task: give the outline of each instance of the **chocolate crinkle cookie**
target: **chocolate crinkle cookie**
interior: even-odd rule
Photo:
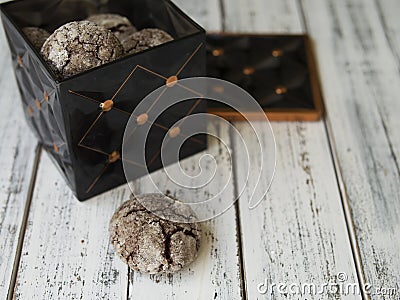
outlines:
[[[178,214],[180,218],[184,218],[188,220],[194,218],[189,207],[182,203],[160,194],[147,194],[127,201],[115,212],[111,220],[109,229],[111,242],[120,258],[133,270],[143,273],[149,274],[170,273],[178,271],[195,260],[200,246],[201,230],[199,223],[179,223],[170,221],[159,217],[145,208],[141,203],[147,202],[146,207],[150,203],[162,203],[162,205],[155,204],[154,209],[165,208],[169,214]]]
[[[88,17],[86,20],[93,22],[100,26],[104,27],[112,32],[121,40],[125,38],[131,34],[137,31],[136,27],[133,26],[129,19],[123,16],[116,14],[96,14]]]
[[[92,22],[86,21],[77,21],[65,24],[59,28],[49,37],[41,48],[41,52],[44,57],[61,77],[68,77],[76,74],[112,61],[120,57],[123,53],[123,48],[117,37],[110,31]]]
[[[131,54],[146,50],[148,49],[173,40],[172,36],[166,32],[160,29],[152,28],[147,28],[129,35],[121,40],[124,49],[126,54]]]
[[[22,29],[22,30],[29,40],[34,46],[36,49],[40,50],[42,46],[47,39],[50,35],[50,33],[43,29],[36,27],[26,27]]]

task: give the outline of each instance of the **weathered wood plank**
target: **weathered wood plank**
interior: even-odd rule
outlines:
[[[48,155],[44,153],[38,172],[36,187],[32,201],[17,280],[15,295],[17,299],[126,299],[127,289],[127,268],[115,255],[112,246],[109,242],[108,223],[115,209],[125,200],[129,198],[130,193],[127,187],[119,188],[86,202],[80,202],[74,197]]]
[[[221,30],[221,17],[220,0],[204,0],[200,3],[194,0],[174,0],[173,2],[189,16],[204,28],[207,30]]]
[[[386,39],[389,46],[392,52],[396,59],[399,70],[400,72],[400,23],[398,20],[398,13],[400,10],[400,2],[395,0],[383,0],[379,1],[374,1],[379,15],[381,24],[382,23],[385,34]]]
[[[239,202],[244,262],[246,277],[246,289],[249,300],[266,297],[258,292],[257,285],[265,281],[270,285],[282,283],[289,285],[309,283],[315,285],[319,290],[324,283],[335,282],[335,277],[340,271],[347,274],[349,283],[357,283],[357,277],[338,189],[323,123],[274,123],[273,127],[277,143],[277,161],[276,174],[267,198],[255,210],[249,210],[247,204],[250,195],[245,192]],[[267,293],[268,299],[298,299],[299,294],[280,295],[275,288],[275,296],[270,296],[271,289]],[[237,170],[243,169],[241,149],[236,149]],[[314,299],[329,298],[327,294],[315,295],[311,293],[303,299]],[[339,295],[338,299],[361,299],[354,294],[348,297]],[[239,172],[237,182],[243,182],[245,175]],[[243,134],[251,134],[245,130],[239,130]],[[269,182],[264,182],[265,190]],[[249,155],[257,155],[251,151]]]
[[[400,105],[398,98],[400,94],[400,79],[397,62],[388,44],[379,16],[379,12],[373,1],[324,1],[304,0],[302,3],[308,29],[315,41],[329,121],[336,146],[338,161],[344,182],[345,192],[351,208],[365,280],[375,288],[394,288],[399,281],[400,258],[398,251],[400,244],[400,237],[398,233],[400,221],[400,180],[398,159],[399,155],[399,137],[398,133]],[[396,8],[388,1],[380,1],[380,7],[391,10]],[[373,295],[372,299],[394,299],[389,295]],[[391,20],[389,14],[387,21],[394,25],[399,22]]]
[[[45,156],[38,172],[38,179],[31,210],[21,260],[16,291],[16,297],[73,298],[93,299],[102,298],[127,298],[127,269],[114,254],[108,241],[107,226],[112,213],[121,202],[129,197],[127,187],[118,189],[84,203],[75,200],[49,159]],[[221,217],[205,224],[203,244],[199,259],[188,269],[171,277],[152,277],[133,274],[129,288],[130,297],[145,299],[175,298],[190,294],[197,298],[205,298],[238,299],[241,293],[235,212],[232,208]],[[214,13],[202,12],[209,17],[209,26],[215,28],[221,22],[214,22],[220,18],[215,13],[219,12],[218,1],[210,1],[210,10]],[[187,167],[197,166],[197,157],[185,161]],[[226,149],[222,151],[218,145],[214,144],[214,152],[227,154]],[[178,197],[185,197],[185,192],[171,189]],[[223,140],[229,140],[226,129],[222,129]],[[159,173],[159,181],[164,184],[165,175]],[[138,185],[142,191],[145,185],[142,179]],[[213,185],[215,190],[219,189],[220,181]],[[233,186],[230,186],[231,192],[233,198]],[[228,172],[229,166],[223,170]]]
[[[400,11],[400,1],[386,0],[381,2],[375,0],[375,4],[380,17],[380,21],[384,29],[386,41],[397,63],[397,69],[400,74],[400,24],[397,13]],[[400,89],[396,83],[396,89],[392,91],[388,91],[388,95],[384,99],[390,99],[391,102],[380,105],[380,101],[377,103],[380,108],[380,112],[385,120],[386,132],[393,156],[398,167],[400,170],[400,137],[398,133],[398,129],[400,126],[400,119],[396,111],[398,112],[400,108],[399,101],[392,100],[399,97]],[[392,78],[393,82],[399,81],[400,77],[399,75],[395,74],[394,66],[392,65],[393,61],[390,62],[391,67],[388,73],[388,78]],[[395,103],[394,111],[391,101]]]
[[[75,199],[52,163],[45,155],[38,171],[37,185],[33,199],[21,260],[16,289],[16,298],[41,297],[46,299],[74,297],[86,299],[109,298],[125,298],[127,290],[127,269],[115,255],[108,241],[108,222],[115,208],[124,200],[129,199],[129,191],[127,187],[123,187],[83,203],[79,202]],[[148,299],[174,299],[183,295],[191,295],[196,298],[204,295],[208,299],[217,295],[222,299],[239,299],[241,290],[240,283],[239,261],[236,234],[235,210],[232,208],[222,216],[204,225],[203,245],[198,260],[189,268],[173,276],[146,276],[134,273],[129,290],[131,298]],[[165,175],[161,171],[158,175],[160,185],[178,197],[188,196],[185,192],[169,188]],[[196,166],[200,154],[183,162],[184,167],[191,169]],[[214,143],[210,148],[216,153],[226,151],[220,159],[226,160],[227,151]],[[146,190],[145,180],[139,180],[137,192]],[[222,129],[220,135],[224,141],[230,141],[226,129]],[[213,186],[216,193],[222,182],[216,182]],[[206,195],[197,195],[198,198]]]
[[[33,169],[35,158],[35,149],[37,145],[35,138],[26,125],[21,107],[19,94],[15,79],[13,74],[9,50],[2,25],[0,25],[0,48],[2,49],[0,53],[0,101],[1,105],[0,116],[0,218],[0,299],[6,299],[12,274],[13,267],[24,211],[29,186]]]
[[[247,299],[299,299],[300,294],[278,293],[276,287],[274,295],[270,294],[272,284],[313,284],[318,288],[330,282],[335,282],[335,276],[340,272],[346,272],[349,282],[358,284],[353,258],[334,168],[323,121],[314,123],[273,123],[277,147],[277,161],[276,174],[267,198],[254,210],[248,210],[249,193],[245,191],[239,202],[246,289]],[[252,5],[240,6],[231,6],[231,1],[225,1],[227,24],[233,24],[225,29],[232,30],[266,32],[275,31],[298,33],[303,31],[301,19],[297,9],[297,1],[259,1],[253,0]],[[235,144],[237,179],[239,183],[245,181],[245,156],[237,140]],[[306,294],[300,299],[318,299],[335,298],[325,293],[316,295]],[[270,287],[265,296],[259,293],[257,286],[265,280]],[[341,299],[360,299],[357,295],[344,296],[334,295]],[[257,154],[250,145],[250,156],[254,158]],[[239,126],[242,135],[251,133]],[[269,182],[264,182],[265,190]],[[271,141],[263,140],[264,145]]]
[[[255,31],[263,33],[289,33],[287,32],[297,33],[302,32],[301,24],[301,20],[298,16],[297,8],[295,0],[283,0],[279,1],[271,0],[266,1],[252,0],[229,0],[231,1],[222,0],[225,18],[223,21],[224,22],[226,31],[232,31],[251,32]]]
[[[168,276],[147,276],[133,272],[129,288],[130,299],[169,299],[241,299],[241,291],[240,266],[236,226],[235,207],[231,207],[228,211],[216,218],[203,223],[202,245],[197,259],[191,266],[176,274]],[[209,144],[207,152],[215,156],[218,166],[217,175],[206,189],[197,190],[178,189],[168,178],[164,171],[158,173],[154,177],[162,192],[169,192],[179,199],[208,199],[212,195],[216,195],[225,184],[226,175],[232,172],[227,149],[213,138]],[[211,124],[211,130],[230,147],[228,127],[221,124],[214,129]],[[183,161],[182,166],[186,172],[198,169],[198,161],[203,152]],[[150,186],[145,178],[137,182],[137,192],[151,192]],[[228,195],[234,199],[234,187],[232,182],[226,187]]]
[[[145,276],[132,272],[129,289],[130,299],[239,299],[241,293],[238,246],[237,241],[235,211],[233,207],[219,217],[203,224],[203,240],[199,256],[195,262],[188,268],[179,273],[172,276]],[[220,4],[218,0],[203,1],[201,5],[196,1],[179,0],[174,2],[207,30],[221,30]],[[165,193],[168,190],[177,197],[184,199],[188,197],[192,198],[201,199],[219,191],[222,181],[218,180],[212,183],[209,190],[204,194],[191,191],[177,189],[167,178],[163,171],[156,175],[158,183]],[[214,139],[209,146],[208,150],[215,154],[221,160],[226,160],[228,153],[220,144],[216,144]],[[200,155],[195,156],[183,162],[183,167],[191,170],[198,167],[197,163]],[[229,145],[229,135],[227,127],[217,128],[213,130]],[[145,191],[149,187],[144,179],[137,183],[137,191]],[[231,172],[228,163],[219,172]],[[228,189],[232,199],[234,196],[233,185],[229,185]],[[221,150],[222,155],[218,154]]]

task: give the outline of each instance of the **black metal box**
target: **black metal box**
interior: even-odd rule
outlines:
[[[15,0],[1,5],[2,20],[11,51],[15,73],[23,104],[26,119],[42,144],[59,167],[64,175],[68,184],[80,201],[89,198],[126,182],[122,165],[123,158],[120,154],[123,134],[128,120],[137,104],[148,94],[157,88],[167,84],[168,80],[205,75],[205,31],[168,0],[113,0],[102,4],[98,1],[78,0],[55,1],[51,0]],[[61,25],[71,21],[84,19],[92,13],[116,13],[127,16],[138,29],[153,27],[163,29],[175,38],[172,41],[136,54],[127,56],[105,65],[87,71],[63,80],[59,79],[23,33],[22,28],[26,26],[37,26],[52,32]],[[153,171],[162,167],[159,155],[162,141],[170,126],[189,113],[206,112],[206,104],[193,99],[177,104],[164,112],[152,128],[146,146],[146,158],[148,171]],[[205,137],[196,137],[196,143],[186,142],[180,154],[180,159],[205,149],[206,145]],[[138,170],[138,178],[146,173]],[[138,127],[143,121],[142,117],[138,122]]]

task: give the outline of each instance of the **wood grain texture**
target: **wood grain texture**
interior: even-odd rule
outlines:
[[[239,253],[236,228],[235,207],[233,206],[220,216],[203,223],[202,245],[197,260],[186,269],[176,274],[159,276],[151,276],[143,275],[133,272],[129,289],[131,299],[147,299],[151,300],[166,299],[241,299],[241,286]],[[186,199],[186,201],[196,201],[208,199],[213,195],[217,195],[225,184],[227,175],[232,173],[228,150],[214,139],[210,139],[207,152],[215,157],[219,166],[216,176],[205,189],[193,190],[182,188],[177,188],[168,178],[163,170],[154,175],[155,180],[163,193],[170,193],[179,199]],[[226,125],[218,124],[214,127],[210,123],[210,131],[218,136],[230,147],[229,131]],[[182,166],[185,172],[192,172],[196,173],[199,169],[198,162],[203,152],[189,159],[182,161]],[[147,192],[152,192],[149,182],[145,178],[138,181],[136,192],[140,193]],[[226,189],[228,197],[234,198],[234,189],[233,182],[228,182]],[[218,197],[217,201],[222,200]]]
[[[19,94],[12,68],[10,54],[2,24],[0,26],[0,48],[2,49],[0,53],[0,100],[1,104],[0,115],[0,217],[0,298],[5,300],[8,291],[20,232],[27,195],[32,173],[35,157],[36,140],[26,124],[21,107]]]
[[[44,154],[38,171],[36,187],[32,201],[23,247],[15,294],[17,299],[126,299],[127,289],[127,267],[116,256],[112,246],[109,242],[108,223],[115,209],[125,200],[129,198],[129,189],[125,186],[85,202],[80,202],[74,197],[48,155]]]
[[[398,133],[400,105],[398,98],[400,94],[400,80],[398,63],[385,34],[376,4],[372,1],[323,1],[303,0],[302,4],[307,26],[316,46],[329,123],[332,129],[338,160],[344,183],[345,193],[350,205],[356,231],[358,244],[366,282],[370,283],[375,288],[394,288],[399,281],[400,258],[398,251],[400,244],[399,228],[400,214],[399,137]],[[386,20],[389,28],[398,27],[398,21],[391,20],[392,12]],[[391,11],[397,6],[387,1],[381,1],[380,5]],[[371,299],[394,299],[394,295],[371,295]],[[398,42],[391,40],[393,45]]]
[[[173,2],[189,16],[206,30],[220,30],[222,25],[221,22],[221,17],[220,0],[202,0],[200,4],[199,1],[191,0],[174,0]]]
[[[243,194],[238,211],[233,207],[223,215],[204,224],[203,243],[198,260],[187,269],[173,276],[145,276],[129,271],[115,255],[108,240],[108,221],[118,205],[129,197],[129,188],[122,187],[83,203],[76,201],[48,157],[44,154],[41,162],[24,241],[14,297],[22,299],[100,299],[282,299],[299,299],[298,295],[259,295],[257,285],[266,279],[267,283],[307,283],[322,284],[334,279],[337,272],[347,272],[349,282],[358,283],[324,122],[312,123],[273,123],[277,144],[277,173],[267,199],[254,211],[247,210],[248,193]],[[400,280],[399,231],[400,201],[400,139],[398,134],[400,105],[400,26],[398,20],[399,3],[395,0],[267,0],[215,0],[199,1],[177,0],[179,6],[208,30],[275,32],[303,32],[306,26],[314,40],[328,115],[328,127],[332,129],[332,141],[340,170],[342,193],[350,206],[355,228],[364,279],[375,287],[395,287]],[[9,99],[19,99],[15,81],[9,79],[12,73],[8,50],[0,52],[0,84],[2,107],[0,111],[0,132],[2,140],[8,142],[0,144],[0,254],[0,298],[6,298],[34,157],[35,140],[22,120],[22,111]],[[179,197],[205,197],[171,187],[162,171],[156,174],[161,187]],[[243,155],[236,140],[232,145],[236,151],[236,179],[241,182],[245,174],[241,168]],[[303,299],[360,299],[356,295],[325,297],[307,297]],[[196,167],[198,155],[182,162],[184,167],[191,170]],[[214,129],[230,144],[227,128],[218,126]],[[214,143],[210,149],[221,153],[221,160],[228,158],[226,151]],[[372,295],[371,299],[397,299],[398,295]],[[138,180],[136,190],[145,192],[147,185],[145,180]],[[2,28],[0,28],[0,47],[8,49]],[[243,274],[241,274],[240,241],[243,246]],[[219,186],[218,180],[210,189],[210,193],[216,192]],[[245,276],[245,291],[241,285],[241,275]],[[229,190],[234,198],[234,185],[228,185]],[[299,8],[304,14],[304,21],[299,15]],[[237,228],[237,213],[241,226]],[[225,172],[231,171],[227,163]]]
[[[248,209],[250,194],[246,191],[239,201],[242,238],[242,247],[247,299],[361,299],[355,295],[345,296],[328,294],[318,295],[307,294],[302,296],[289,293],[280,294],[276,291],[271,295],[271,289],[261,295],[257,289],[258,284],[265,282],[269,285],[283,283],[288,285],[310,283],[319,287],[325,283],[336,282],[335,276],[340,272],[346,272],[349,282],[358,284],[357,276],[338,188],[327,136],[323,122],[314,123],[273,123],[277,147],[277,159],[276,174],[267,198],[260,206],[253,210]],[[231,1],[225,1],[227,24],[232,24],[225,29],[229,30],[267,32],[275,30],[294,33],[303,32],[302,24],[296,1],[253,1],[251,6],[230,6]],[[245,152],[235,139],[237,182],[244,182]],[[256,157],[255,147],[250,146],[250,157]],[[248,130],[240,128],[242,135],[249,135]],[[271,142],[263,138],[264,148]],[[266,190],[269,182],[262,182]],[[244,24],[236,28],[233,24]],[[228,13],[236,8],[236,12]],[[253,175],[249,180],[255,180]]]
[[[297,6],[295,0],[283,0],[279,1],[273,0],[264,1],[254,0],[222,0],[225,18],[224,21],[226,31],[245,32],[272,33],[302,33],[301,20],[298,16]],[[259,23],[261,19],[263,23]]]
[[[129,198],[128,187],[122,187],[83,203],[77,202],[52,163],[45,154],[38,171],[38,176],[23,247],[15,294],[17,298],[38,298],[51,299],[55,298],[110,299],[126,299],[128,295],[128,270],[117,258],[108,240],[108,222],[113,212],[122,201]],[[132,272],[132,278],[129,287],[129,297],[135,299],[179,299],[185,295],[200,299],[239,299],[241,294],[239,258],[236,231],[235,211],[233,207],[222,216],[204,225],[203,243],[199,258],[190,268],[173,276],[144,276]],[[217,28],[219,5],[218,1],[210,1],[210,13],[202,11],[208,18],[210,28]],[[211,148],[216,153],[222,153],[221,159],[226,161],[227,150],[215,143]],[[185,161],[186,167],[191,169],[197,166],[198,156]],[[190,196],[183,191],[170,188],[170,192],[179,197]],[[216,192],[220,189],[221,181],[217,181],[206,194]],[[228,130],[223,128],[220,133],[229,145]],[[158,180],[161,185],[165,184],[165,174],[159,173]],[[145,191],[145,184],[143,180],[137,183],[139,191]],[[221,171],[228,174],[230,166],[226,163]],[[233,183],[228,188],[233,198]],[[195,195],[201,198],[207,195]]]
[[[222,215],[203,224],[202,244],[198,258],[190,267],[177,274],[168,276],[147,276],[132,272],[129,288],[129,295],[130,299],[214,299],[241,299],[241,288],[240,267],[236,227],[235,209],[233,207]],[[207,30],[217,31],[221,29],[221,15],[220,4],[218,0],[208,0],[201,3],[194,1],[180,0],[174,2]],[[219,192],[223,181],[221,177],[209,186],[207,191],[197,192],[176,188],[168,179],[165,172],[157,172],[156,179],[163,192],[169,192],[181,199],[203,199]],[[219,171],[227,174],[231,172],[227,150],[213,140],[211,140],[207,152],[214,153],[219,161],[224,163]],[[229,133],[227,127],[223,125],[209,128],[230,145]],[[185,170],[194,170],[198,168],[198,161],[200,154],[182,162]],[[137,191],[144,192],[150,187],[144,178],[137,183]],[[233,185],[231,184],[227,187],[230,197],[234,197]]]
[[[384,0],[380,1],[376,0],[375,1],[376,8],[379,15],[381,24],[383,27],[388,44],[391,50],[397,61],[397,65],[400,71],[400,23],[398,20],[398,13],[400,10],[400,2],[395,0]]]
[[[122,187],[83,203],[75,199],[48,157],[45,154],[40,166],[23,248],[16,289],[16,299],[47,299],[123,299],[127,298],[128,271],[126,266],[117,258],[108,240],[108,223],[113,212],[122,201],[128,199],[130,194],[128,187]],[[237,244],[235,210],[232,208],[223,215],[203,225],[204,234],[200,255],[196,262],[187,269],[173,276],[150,276],[133,273],[129,289],[131,299],[180,299],[184,296],[199,299],[239,299],[241,294],[238,248]],[[189,196],[199,198],[218,192],[222,181],[216,181],[211,188],[207,190],[207,195],[199,195],[171,188],[165,173],[159,172],[155,176],[159,185],[176,196],[184,199]],[[200,154],[192,158],[185,160],[182,164],[186,170],[193,170],[197,165]],[[209,146],[213,153],[224,153],[218,158],[225,163],[227,150],[214,143]],[[146,192],[146,181],[142,179],[136,183],[137,187],[136,192]],[[229,144],[227,129],[222,128],[218,135]],[[226,169],[221,170],[225,173],[231,172],[226,164]],[[229,188],[233,198],[233,183]]]
[[[275,288],[275,294],[270,296],[271,289],[264,296],[258,292],[257,285],[266,281],[269,285],[283,283],[288,285],[293,284],[311,283],[319,287],[328,282],[336,283],[335,276],[340,272],[346,272],[349,282],[358,283],[339,194],[324,127],[321,123],[308,123],[286,124],[274,123],[273,127],[277,144],[277,161],[276,174],[267,198],[255,210],[249,210],[247,204],[250,195],[245,192],[239,201],[243,252],[246,277],[246,288],[248,299],[300,299],[298,294],[279,294]],[[356,296],[329,295],[324,293],[322,299],[362,299]],[[242,169],[243,150],[236,147],[237,169]],[[303,299],[321,299],[321,295],[305,295]],[[237,182],[244,182],[243,174],[239,172]],[[246,130],[239,130],[243,134],[251,134]],[[268,182],[262,182],[266,190]],[[250,155],[257,155],[251,150]],[[265,147],[268,141],[263,140]]]

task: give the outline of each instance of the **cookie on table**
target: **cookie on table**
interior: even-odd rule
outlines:
[[[121,40],[124,50],[126,54],[133,54],[159,45],[173,40],[173,37],[166,32],[160,29],[152,28],[148,28],[134,33]]]
[[[29,40],[34,46],[36,49],[40,50],[42,46],[47,39],[50,35],[50,33],[43,29],[36,27],[24,27],[22,30]]]
[[[133,26],[129,19],[123,16],[116,14],[112,14],[109,13],[105,14],[97,14],[89,16],[86,20],[93,22],[100,26],[102,26],[111,31],[120,39],[123,39],[127,36],[137,31],[136,27]]]
[[[112,61],[120,57],[123,53],[123,48],[117,37],[110,31],[92,22],[86,21],[74,21],[66,24],[57,29],[45,42],[41,49],[41,53],[44,57],[61,77],[65,78],[79,73]]]
[[[177,272],[194,261],[197,256],[200,245],[201,233],[200,223],[178,223],[161,218],[146,209],[141,203],[145,203],[146,207],[150,207],[154,204],[150,211],[162,210],[164,216],[174,217],[174,215],[185,220],[193,220],[192,211],[184,204],[161,194],[148,194],[140,196],[140,203],[136,198],[126,201],[114,214],[111,220],[109,229],[111,242],[116,252],[123,261],[133,270],[147,274],[156,274]]]

